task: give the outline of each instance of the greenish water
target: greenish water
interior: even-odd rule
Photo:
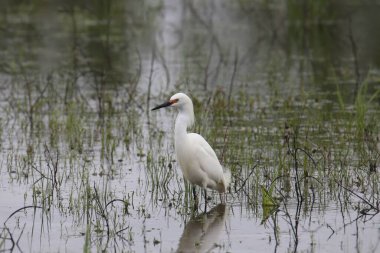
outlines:
[[[81,251],[172,252],[379,252],[380,223],[379,202],[380,112],[379,108],[380,64],[379,4],[375,2],[281,1],[116,1],[3,1],[0,16],[0,252],[76,252]],[[192,130],[203,135],[215,150],[223,165],[232,171],[232,182],[226,205],[219,205],[219,194],[208,192],[212,199],[204,210],[204,198],[195,212],[189,188],[185,185],[174,154],[173,129],[176,111],[172,110],[150,112],[151,108],[179,91],[183,91],[192,97],[195,107],[196,123]]]

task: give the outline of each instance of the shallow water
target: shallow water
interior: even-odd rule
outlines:
[[[310,3],[287,2],[213,1],[123,1],[100,1],[90,4],[85,1],[59,1],[52,3],[5,1],[0,20],[0,153],[0,251],[45,252],[111,251],[140,252],[376,252],[380,250],[379,175],[379,67],[378,3],[358,5],[339,1],[333,4],[317,1]],[[226,205],[219,205],[219,195],[209,192],[212,197],[205,210],[203,198],[197,210],[193,211],[191,195],[175,160],[172,131],[175,115],[173,110],[150,112],[151,108],[179,90],[192,94],[197,121],[192,131],[201,133],[215,149],[224,166],[232,170],[233,178]],[[273,196],[279,204],[276,208],[265,206],[261,185],[268,189],[274,185]]]
[[[314,208],[310,208],[307,212],[301,211],[298,226],[295,219],[297,204],[289,202],[285,214],[283,207],[266,221],[262,222],[263,212],[261,206],[254,210],[250,210],[245,203],[236,203],[231,200],[225,205],[210,204],[207,213],[192,214],[188,213],[178,213],[178,208],[170,207],[164,201],[153,205],[149,192],[139,193],[137,189],[134,204],[129,210],[129,215],[124,214],[121,208],[114,207],[109,208],[111,217],[115,216],[118,221],[124,224],[118,228],[126,230],[113,238],[107,243],[104,231],[97,233],[93,232],[91,236],[91,249],[100,250],[163,252],[205,252],[211,249],[212,252],[292,251],[307,252],[376,252],[378,247],[379,229],[380,221],[378,217],[365,218],[350,208],[342,212],[341,207],[330,201],[321,205],[316,201]],[[86,231],[84,225],[70,214],[54,209],[45,215],[40,209],[29,208],[24,212],[19,212],[6,223],[14,238],[20,239],[16,251],[47,252],[53,248],[58,251],[74,252],[83,247]],[[28,188],[1,183],[9,187],[1,190],[2,201],[1,210],[2,217],[7,217],[17,207],[21,207],[31,202],[27,197],[24,203],[24,195]],[[112,180],[110,189],[116,196],[123,197],[118,189],[127,188],[131,181]],[[298,245],[296,244],[293,229],[297,229]],[[6,241],[5,246],[9,247],[10,243]]]

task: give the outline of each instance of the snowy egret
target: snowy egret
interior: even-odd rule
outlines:
[[[194,185],[198,185],[205,190],[205,201],[207,202],[206,188],[218,191],[220,193],[225,193],[230,182],[230,171],[223,172],[223,169],[213,149],[201,135],[194,133],[187,133],[187,128],[191,126],[194,122],[194,112],[192,100],[185,93],[177,93],[171,97],[169,101],[155,107],[151,111],[166,107],[174,107],[178,109],[178,113],[175,124],[175,150],[178,161],[184,177],[188,181],[193,185],[193,190],[194,198],[197,202],[196,190]]]

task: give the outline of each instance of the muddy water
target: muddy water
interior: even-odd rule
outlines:
[[[379,35],[378,4],[360,6],[339,2],[331,4],[316,0],[312,3],[278,2],[253,3],[249,1],[162,1],[129,1],[99,1],[91,4],[84,1],[57,1],[53,3],[5,1],[0,20],[1,155],[0,180],[0,251],[45,252],[111,251],[138,252],[375,252],[379,251],[380,217],[369,204],[378,205],[379,195],[378,152],[379,114],[377,97],[371,97],[379,87]],[[210,194],[213,200],[204,208],[204,201],[195,212],[174,155],[172,131],[175,111],[148,112],[150,108],[178,90],[190,93],[196,106],[197,124],[193,130],[199,132],[209,140],[226,167],[233,171],[233,184],[226,205],[219,205],[219,196]],[[299,126],[298,139],[294,143],[310,152],[313,161],[299,153],[301,180],[295,169],[292,141]],[[263,200],[259,185],[269,188],[275,182],[274,196],[280,204],[275,208],[262,206]],[[291,142],[286,146],[286,135]]]

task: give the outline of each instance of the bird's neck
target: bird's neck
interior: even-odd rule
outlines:
[[[177,140],[175,141],[185,140],[187,137],[187,128],[191,126],[194,122],[194,114],[192,108],[190,108],[191,110],[186,111],[180,110],[177,117],[175,125],[175,136]]]

